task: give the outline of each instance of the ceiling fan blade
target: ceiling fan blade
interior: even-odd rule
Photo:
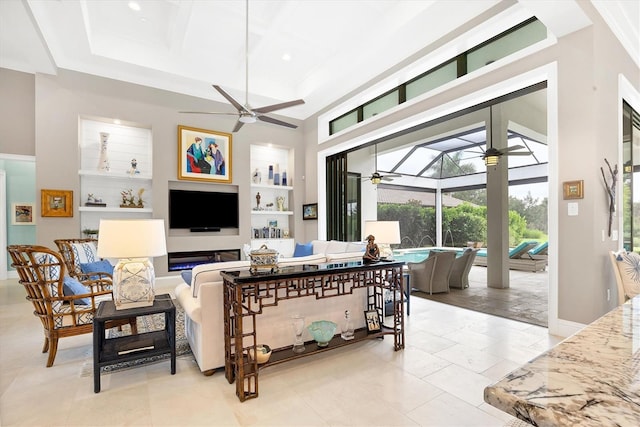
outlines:
[[[381,180],[382,179],[384,181],[393,181],[393,178],[392,178],[388,176],[382,176]]]
[[[278,110],[283,109],[297,105],[304,104],[304,100],[300,99],[296,100],[262,107],[253,109],[254,112],[262,113],[266,113]]]
[[[234,133],[240,130],[244,124],[244,123],[238,120],[233,130],[231,131]]]
[[[390,173],[388,174],[384,174],[385,177],[399,177],[403,176],[400,174]]]
[[[279,125],[291,128],[296,128],[299,126],[292,124],[267,116],[259,115],[258,114],[257,119],[270,123]]]
[[[236,113],[228,112],[229,113],[221,112],[207,112],[189,111],[181,111],[178,113],[191,114],[203,114],[222,115],[232,115],[236,116],[238,115],[237,111]]]
[[[525,151],[527,152],[510,152],[504,153],[504,155],[509,156],[526,156],[534,154],[530,151]]]
[[[216,85],[211,85],[224,97],[240,112],[245,111],[245,112],[249,112],[246,107],[245,107],[238,102],[221,88],[220,86]]]
[[[521,145],[514,145],[516,146],[511,146],[500,150],[504,153],[517,150],[527,148]]]

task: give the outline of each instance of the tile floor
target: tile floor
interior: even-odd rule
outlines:
[[[413,297],[410,316],[406,320],[406,349],[394,353],[392,339],[365,342],[262,370],[260,375],[259,398],[240,403],[235,395],[235,388],[227,382],[222,371],[205,378],[190,357],[179,357],[176,376],[169,375],[169,361],[101,376],[102,392],[94,395],[92,376],[80,377],[83,365],[91,361],[92,343],[90,335],[61,339],[54,367],[45,368],[46,356],[40,352],[43,342],[41,327],[16,280],[0,281],[0,426],[105,426],[128,425],[155,426],[260,426],[271,425],[312,426],[503,426],[514,418],[483,402],[483,388],[560,341],[544,328]],[[173,285],[163,285],[158,292],[172,292]]]

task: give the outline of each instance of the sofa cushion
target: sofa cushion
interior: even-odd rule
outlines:
[[[323,254],[327,253],[326,250],[329,243],[328,241],[324,240],[314,240],[310,243],[312,243],[313,249],[313,254]]]
[[[293,257],[301,257],[306,256],[313,255],[313,246],[311,242],[310,242],[306,244],[304,244],[296,243],[296,244],[294,252]]]
[[[361,261],[363,256],[362,252],[357,251],[357,252],[330,253],[326,254],[326,258],[328,263],[342,262],[353,261]]]
[[[224,270],[231,271],[245,269],[251,266],[249,261],[229,261],[227,262],[211,263],[198,265],[192,269],[192,287],[193,297],[198,297],[199,284],[209,282],[222,282],[222,278],[219,273]]]
[[[193,273],[192,270],[182,270],[180,274],[185,283],[190,286],[191,285]]]
[[[364,252],[366,248],[366,243],[360,242],[348,242],[347,245],[345,252]]]
[[[625,293],[630,298],[632,298],[640,293],[640,255],[634,252],[627,252],[623,251],[618,254],[616,258]]]
[[[310,264],[320,264],[326,262],[326,257],[322,254],[313,254],[308,256],[300,257],[284,258],[280,258],[278,265],[282,267],[299,265]]]
[[[331,240],[327,246],[325,254],[331,254],[342,253],[346,252],[347,248],[348,242],[337,241],[335,240]]]

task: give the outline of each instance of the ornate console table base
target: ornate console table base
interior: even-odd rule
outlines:
[[[393,326],[383,326],[381,332],[368,334],[365,327],[355,330],[355,340],[343,341],[338,334],[333,339],[328,347],[320,348],[313,342],[305,343],[306,350],[302,353],[294,353],[291,346],[273,350],[270,361],[259,368],[276,364],[369,339],[393,335],[395,352],[404,348],[404,321],[403,262],[380,263],[363,265],[359,262],[337,264],[309,265],[282,268],[277,273],[253,275],[248,271],[235,271],[223,272],[224,291],[225,376],[230,383],[236,382],[236,393],[240,401],[258,397],[258,363],[247,356],[250,350],[257,351],[256,317],[266,309],[278,306],[279,301],[297,298],[314,297],[318,300],[352,294],[355,289],[367,288],[367,310],[377,310],[382,319],[384,303],[384,291],[389,290],[393,296]]]

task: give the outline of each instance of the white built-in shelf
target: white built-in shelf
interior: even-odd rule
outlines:
[[[259,188],[277,190],[293,190],[293,187],[291,186],[272,185],[266,184],[251,184],[252,189],[253,188]]]
[[[94,170],[79,170],[79,176],[91,176],[108,178],[125,179],[151,180],[153,176],[141,174],[136,174],[132,175],[128,173],[120,172],[122,173],[110,172],[105,172]]]
[[[293,212],[291,211],[258,211],[252,210],[251,213],[257,215],[293,215]]]
[[[80,206],[78,211],[85,212],[108,212],[131,213],[151,213],[154,211],[150,208],[131,208],[109,207],[96,207]]]

